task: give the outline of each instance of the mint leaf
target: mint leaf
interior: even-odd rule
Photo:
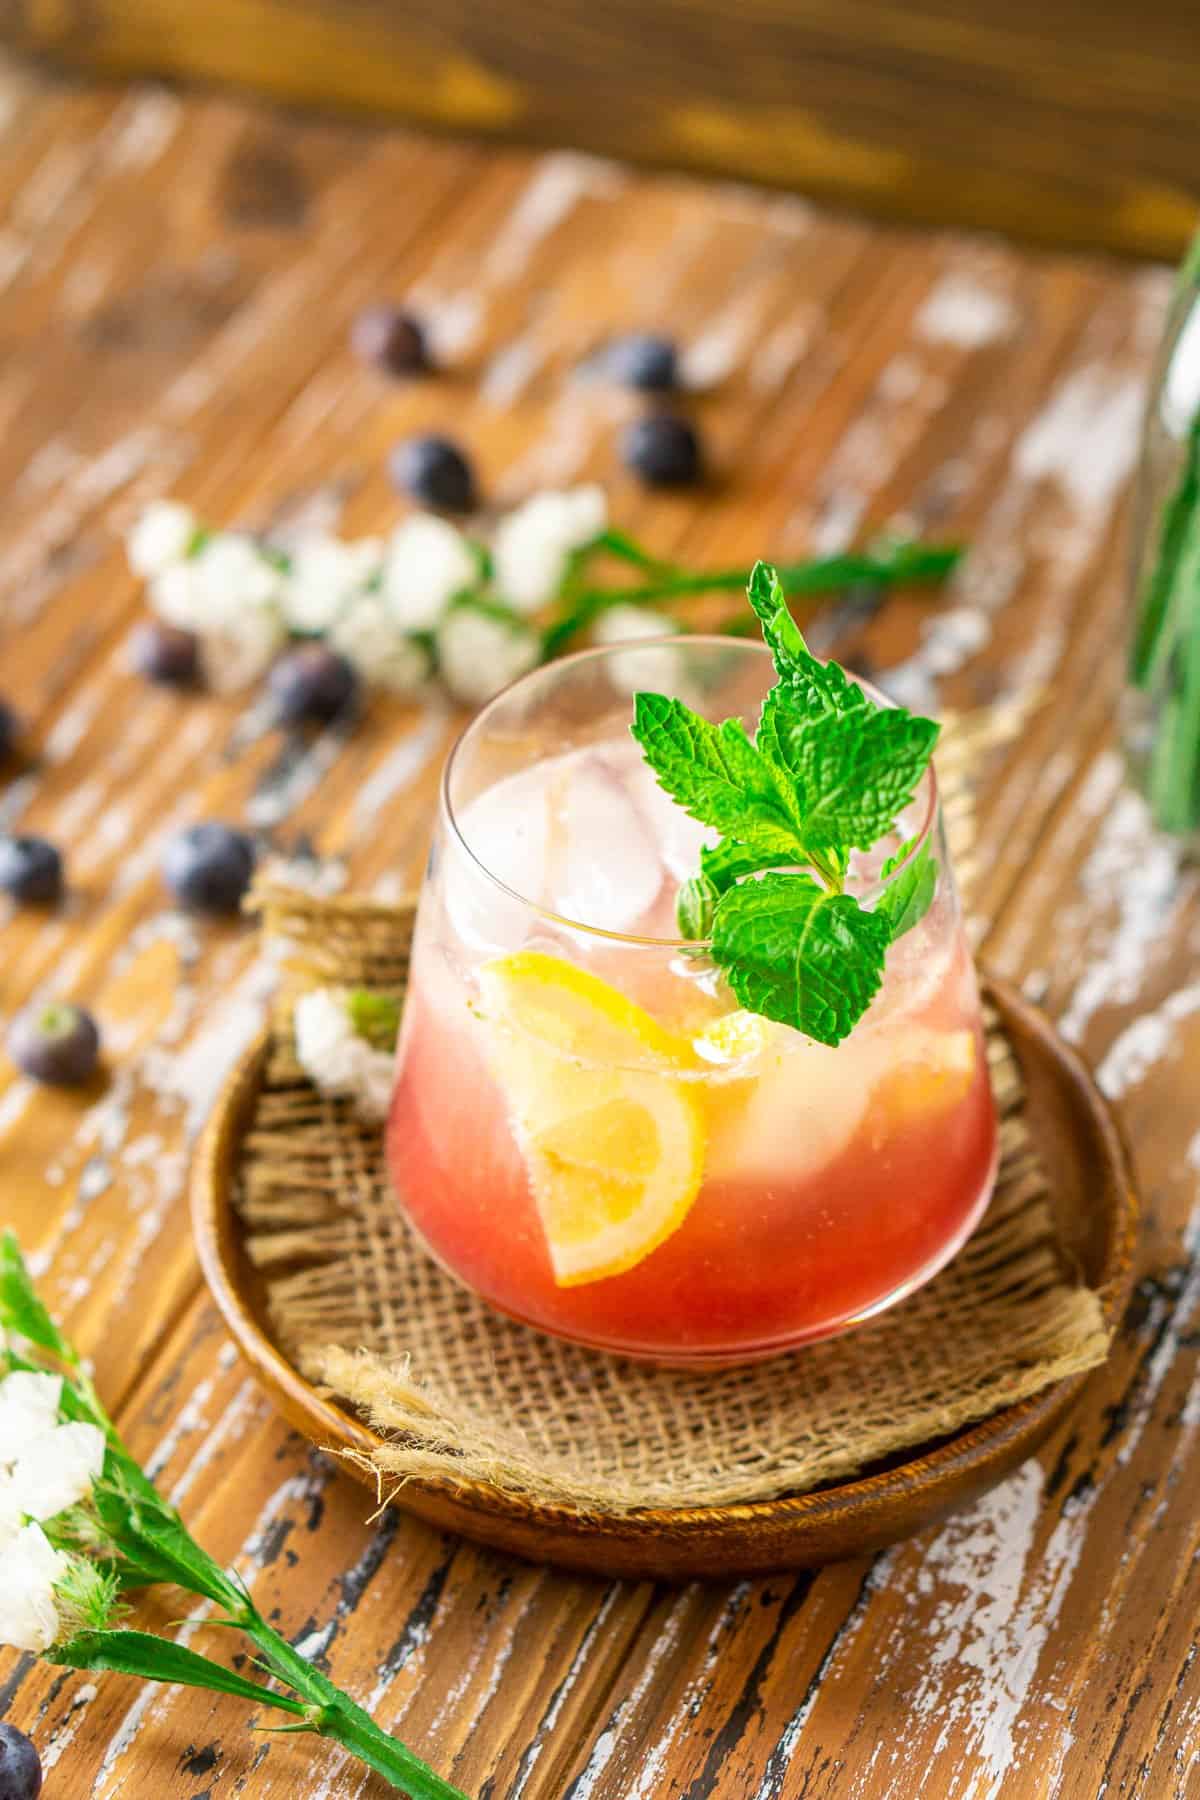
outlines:
[[[741,1005],[791,1028],[832,1047],[848,1035],[880,987],[891,930],[889,919],[865,911],[851,895],[830,895],[809,874],[768,874],[733,887],[720,900],[713,925],[713,954]]]
[[[694,818],[726,835],[735,835],[776,861],[804,860],[801,835],[793,812],[794,796],[779,771],[752,746],[740,721],[728,720],[717,727],[677,700],[654,694],[635,694],[635,718],[631,730],[665,791]]]
[[[692,941],[705,939],[711,934],[719,890],[703,873],[686,882],[680,887],[676,903],[676,921],[681,937]]]
[[[825,719],[800,734],[795,743],[795,755],[804,792],[803,823],[805,839],[813,849],[828,847],[868,849],[887,831],[911,801],[927,766],[940,729],[936,723],[897,708]]]
[[[810,653],[802,635],[792,619],[775,569],[760,562],[753,571],[747,595],[762,625],[764,639],[772,652],[776,668],[784,686],[779,691],[782,702],[802,719],[814,720],[831,713],[835,716],[876,710],[874,701],[834,662],[822,663]]]
[[[887,945],[922,918],[936,889],[937,867],[926,847],[904,865],[890,861],[886,872],[895,874],[872,911],[844,891],[852,851],[869,849],[893,827],[922,780],[939,732],[935,722],[874,702],[838,665],[814,658],[789,613],[776,572],[760,562],[747,590],[779,677],[763,701],[754,743],[736,718],[715,726],[673,698],[638,693],[632,733],[664,790],[691,815],[719,833],[721,841],[700,850],[700,870],[679,892],[676,915],[681,936],[694,941],[711,937],[712,954],[742,1005],[831,1046],[841,1042],[866,1010],[881,984]]]
[[[764,640],[772,652],[776,668],[781,677],[787,678],[808,653],[803,638],[790,613],[782,585],[774,567],[759,560],[752,570],[746,595],[761,624]]]
[[[876,915],[888,920],[891,940],[895,941],[919,923],[931,904],[936,890],[938,867],[932,852],[930,840],[926,838],[916,855],[912,854],[916,839],[911,839],[883,865],[882,878],[887,884],[875,908]],[[893,879],[888,879],[905,863],[902,872]]]

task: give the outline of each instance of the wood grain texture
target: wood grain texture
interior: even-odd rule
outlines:
[[[29,758],[3,770],[2,815],[68,845],[73,897],[60,913],[4,920],[0,1015],[40,992],[68,992],[96,1008],[107,1033],[109,1078],[81,1098],[34,1091],[5,1066],[0,1105],[0,1196],[129,1436],[215,1552],[237,1561],[266,1611],[476,1800],[968,1800],[1109,1794],[1188,1800],[1200,1781],[1196,1483],[1200,1480],[1200,1215],[1195,1208],[1199,886],[1124,791],[1113,739],[1123,623],[1121,515],[1140,389],[1165,297],[1161,274],[817,215],[795,203],[585,162],[279,118],[242,103],[134,87],[100,95],[1,71],[0,107],[0,684],[27,717]],[[621,522],[700,563],[830,547],[896,518],[972,540],[972,563],[949,595],[896,597],[873,618],[836,606],[819,622],[824,641],[918,697],[966,706],[1034,684],[1049,698],[990,783],[983,812],[988,961],[1048,1006],[1121,1102],[1149,1206],[1135,1291],[1112,1363],[1047,1449],[976,1506],[885,1555],[791,1578],[683,1587],[566,1577],[469,1547],[411,1519],[367,1520],[363,1493],[288,1432],[259,1393],[202,1292],[185,1222],[186,1147],[222,1078],[259,1027],[264,988],[247,928],[184,923],[167,907],[156,869],[165,834],[199,815],[254,822],[288,856],[311,844],[356,887],[398,892],[419,868],[449,715],[376,703],[357,733],[296,750],[248,732],[244,706],[150,693],[124,670],[125,645],[140,604],[113,535],[140,496],[170,489],[225,521],[310,509],[360,533],[396,518],[381,459],[395,436],[441,422],[471,446],[490,495],[509,500],[543,481],[604,478]],[[336,1799],[379,1791],[323,1753],[248,1734],[238,1703],[41,1670],[11,1657],[0,1664],[0,1707],[55,1757],[50,1794]],[[567,380],[579,354],[616,325],[666,323],[706,361],[711,387],[695,404],[717,474],[706,493],[648,499],[616,469],[612,443],[626,400]],[[406,292],[431,310],[452,374],[391,387],[352,364],[345,329],[358,303]]]
[[[1137,10],[1072,0],[876,0],[848,7],[831,0],[611,0],[601,8],[577,0],[480,6],[473,0],[359,0],[205,0],[9,0],[0,10],[0,30],[11,45],[43,51],[89,70],[243,84],[283,101],[402,116],[450,128],[560,144],[779,185],[910,221],[991,227],[1032,239],[1176,256],[1193,228],[1200,177],[1200,130],[1193,105],[1200,74],[1200,43],[1188,8],[1157,0]]]

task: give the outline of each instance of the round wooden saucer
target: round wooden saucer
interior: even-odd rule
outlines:
[[[939,1442],[906,1452],[883,1468],[811,1493],[755,1503],[703,1508],[648,1509],[633,1516],[596,1517],[522,1501],[478,1484],[414,1479],[404,1484],[395,1502],[427,1521],[507,1551],[595,1574],[662,1579],[725,1577],[810,1566],[879,1549],[922,1528],[997,1483],[1039,1447],[1074,1403],[1087,1377],[1079,1374]],[[1127,1151],[1111,1111],[1079,1057],[1059,1038],[1045,1018],[1002,982],[987,981],[987,994],[1000,1013],[1026,1082],[1025,1117],[1047,1174],[1063,1243],[1076,1259],[1084,1279],[1099,1295],[1110,1328],[1119,1317],[1130,1285],[1138,1209]],[[265,1038],[246,1055],[227,1081],[198,1146],[191,1186],[193,1225],[204,1275],[231,1332],[259,1379],[290,1422],[323,1449],[371,1451],[379,1440],[361,1420],[317,1392],[273,1343],[262,1281],[245,1256],[233,1196],[242,1139],[253,1112],[266,1052]]]

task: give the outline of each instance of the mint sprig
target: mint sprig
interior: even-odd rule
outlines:
[[[887,948],[922,918],[936,891],[937,867],[928,842],[910,841],[883,866],[884,887],[872,909],[844,890],[852,851],[867,851],[889,832],[918,789],[938,737],[938,724],[899,708],[881,708],[840,666],[813,658],[789,611],[776,570],[759,563],[747,591],[779,676],[765,698],[753,742],[737,719],[714,725],[674,698],[637,693],[632,731],[661,786],[690,815],[720,833],[720,842],[701,851],[699,872],[679,890],[676,919],[683,937],[710,940],[712,955],[742,1005],[831,1046],[846,1038],[881,986]]]

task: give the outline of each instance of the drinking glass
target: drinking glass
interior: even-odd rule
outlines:
[[[954,886],[932,768],[888,840],[852,860],[847,886],[868,908],[880,898],[884,861],[910,838],[932,847],[937,869],[935,897],[921,921],[889,948],[881,991],[848,1037],[835,1049],[741,1009],[701,943],[681,939],[674,922],[677,890],[696,870],[705,832],[662,792],[629,733],[635,687],[676,695],[714,721],[737,715],[751,732],[774,671],[766,649],[721,638],[691,637],[584,652],[535,670],[494,699],[466,729],[448,761],[420,907],[388,1129],[389,1168],[402,1209],[425,1248],[452,1274],[509,1316],[588,1346],[683,1366],[748,1361],[850,1328],[916,1289],[951,1257],[977,1223],[994,1183],[998,1143],[975,974]]]

